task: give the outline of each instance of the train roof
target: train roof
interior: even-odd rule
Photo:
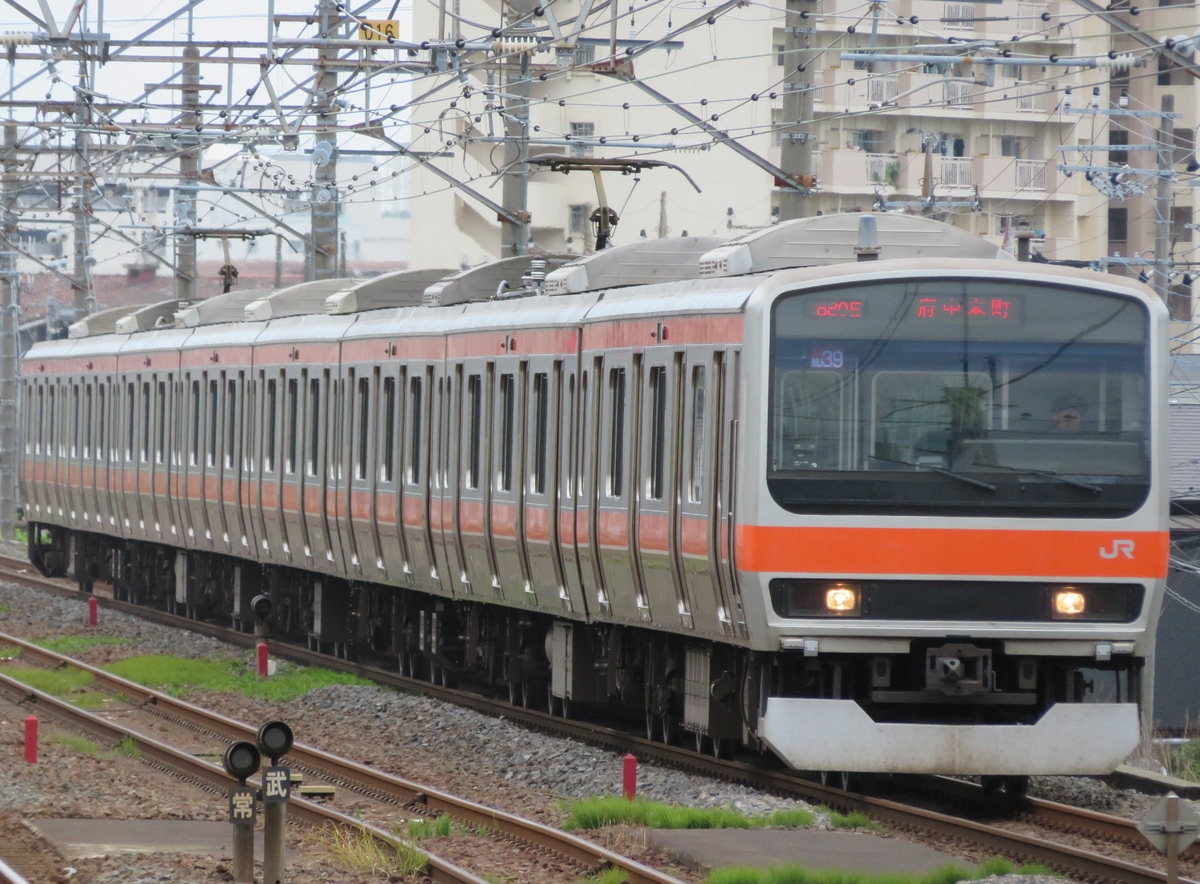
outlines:
[[[431,285],[459,271],[446,268],[425,268],[390,272],[371,279],[360,281],[346,289],[328,296],[325,302],[325,311],[331,314],[355,313],[393,307],[422,305],[425,292]]]
[[[195,327],[223,323],[244,321],[246,305],[268,296],[278,290],[268,289],[250,289],[246,290],[235,290],[188,304],[179,310],[175,316],[176,327]]]
[[[432,284],[426,288],[422,303],[427,306],[452,305],[475,301],[484,301],[503,296],[505,292],[523,290],[530,280],[540,280],[547,273],[575,259],[573,255],[522,255],[499,260],[461,271]]]
[[[318,313],[325,314],[325,300],[331,295],[344,291],[355,284],[357,280],[347,279],[325,279],[305,282],[265,294],[259,298],[246,303],[244,309],[244,318],[249,321],[261,321],[275,318]]]
[[[694,279],[699,275],[699,260],[705,254],[725,242],[725,237],[703,237],[694,236],[641,240],[608,248],[576,259],[547,274],[545,282],[546,294],[557,295],[578,293],[597,289],[646,284],[668,280]]]

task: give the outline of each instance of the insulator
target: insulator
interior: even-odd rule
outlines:
[[[493,42],[493,52],[498,55],[536,51],[538,47],[538,42],[536,38],[507,36]]]
[[[33,41],[33,34],[28,32],[20,33],[6,32],[0,36],[0,45],[10,47],[24,45],[30,45]]]

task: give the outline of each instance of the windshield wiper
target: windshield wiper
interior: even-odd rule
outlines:
[[[999,469],[1024,475],[1031,475],[1050,479],[1088,491],[1094,494],[1102,493],[1104,488],[1095,484],[1053,472],[1043,471],[1025,467],[1014,467],[995,464],[990,464],[989,468]]]
[[[870,456],[869,460],[903,465],[926,470],[955,479],[964,483],[995,493],[997,490],[997,486],[948,469],[924,463]]]

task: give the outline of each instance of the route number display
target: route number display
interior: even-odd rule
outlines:
[[[399,36],[399,20],[361,20],[358,33],[359,39],[366,41],[387,41],[389,37],[396,40]]]

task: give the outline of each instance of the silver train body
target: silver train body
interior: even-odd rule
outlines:
[[[727,243],[693,238],[548,265],[549,277],[516,259],[434,281],[419,274],[308,284],[251,302],[246,294],[89,320],[68,339],[38,344],[23,358],[23,482],[32,559],[44,572],[112,582],[117,596],[252,628],[251,600],[262,593],[274,601],[271,628],[339,655],[390,655],[404,671],[439,681],[471,678],[563,715],[606,704],[643,717],[647,734],[725,752],[736,745],[771,751],[801,770],[929,772],[1007,776],[1111,771],[1135,746],[1149,710],[1154,628],[1166,573],[1166,309],[1147,288],[1117,277],[1008,261],[980,241],[931,222],[887,216],[809,218]],[[1075,426],[1062,433],[1055,412],[1075,408]]]

